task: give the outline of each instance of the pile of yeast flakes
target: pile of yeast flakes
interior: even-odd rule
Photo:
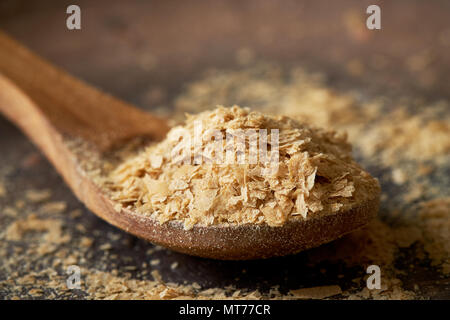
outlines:
[[[265,223],[271,226],[280,226],[290,219],[306,219],[311,215],[333,213],[351,208],[376,197],[379,193],[379,182],[366,172],[351,158],[351,147],[346,140],[346,136],[335,132],[314,128],[287,117],[269,116],[235,106],[230,108],[220,107],[194,115],[188,115],[185,125],[171,129],[165,140],[126,160],[108,175],[113,200],[142,214],[151,215],[161,223],[173,220],[183,221],[186,230],[196,225]],[[225,138],[227,133],[239,129],[267,129],[268,154],[271,155],[271,131],[278,128],[279,140],[279,159],[275,171],[271,162],[238,163],[207,161],[218,143],[223,143],[223,150],[227,149],[227,140],[220,141],[207,137],[211,130],[220,131]],[[183,143],[176,131],[184,129],[194,137],[197,123],[201,123],[201,146],[189,143],[191,161],[173,156],[173,151]],[[193,160],[203,154],[203,162],[198,164]],[[250,148],[246,148],[245,152],[248,157]]]

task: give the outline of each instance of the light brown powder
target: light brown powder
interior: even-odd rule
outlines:
[[[449,156],[450,150],[450,121],[447,119],[427,119],[421,114],[415,115],[411,115],[403,108],[398,108],[390,113],[369,130],[361,137],[359,145],[366,154],[373,155],[377,154],[381,155],[381,160],[387,164],[392,164],[398,161],[399,157],[416,161],[435,160],[439,157]]]
[[[271,226],[281,226],[289,219],[306,219],[309,214],[322,214],[349,209],[354,206],[375,198],[379,192],[378,182],[353,161],[350,153],[351,149],[344,136],[332,131],[313,128],[287,117],[272,117],[235,106],[231,108],[222,107],[193,116],[188,116],[185,126],[172,128],[165,140],[121,164],[110,175],[112,194],[113,199],[142,213],[152,215],[161,223],[171,220],[182,220],[187,230],[196,224],[207,225],[225,223],[266,223]],[[271,129],[279,129],[279,157],[277,169],[272,170],[271,164],[262,162],[240,164],[228,162],[224,152],[223,162],[214,162],[212,150],[226,150],[230,147],[229,140],[209,139],[210,131],[217,130],[225,137],[229,130],[267,129],[269,148],[271,150]],[[189,140],[181,140],[177,133],[184,129],[194,138],[196,122],[202,124],[202,143],[198,150]],[[173,155],[172,151],[187,141],[187,152]],[[205,162],[199,165],[191,164],[200,154]],[[246,157],[251,152],[246,140]]]
[[[51,214],[60,213],[65,211],[67,207],[67,205],[65,202],[61,201],[56,201],[52,202],[48,202],[44,204],[40,207],[40,211],[45,213],[47,214]]]
[[[34,190],[27,190],[25,194],[26,199],[32,202],[41,202],[49,199],[51,195],[51,191],[49,190],[36,190],[32,189]]]
[[[30,214],[26,219],[19,219],[12,223],[7,229],[5,235],[5,239],[11,241],[21,241],[25,234],[30,233],[43,232],[44,234],[40,238],[39,245],[36,250],[38,255],[45,255],[55,251],[59,245],[69,242],[69,236],[62,231],[62,223],[60,220],[52,219],[40,219],[34,214]]]

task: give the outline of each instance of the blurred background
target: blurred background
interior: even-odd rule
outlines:
[[[376,1],[279,1],[146,1],[76,0],[82,11],[82,30],[71,31],[66,28],[66,9],[73,1],[39,1],[1,0],[0,5],[0,26],[35,51],[75,75],[103,89],[141,106],[170,105],[171,99],[189,81],[202,71],[212,67],[238,67],[240,63],[251,58],[277,61],[285,65],[300,64],[312,69],[326,70],[329,79],[335,86],[356,85],[366,88],[376,86],[385,91],[409,90],[433,97],[440,96],[448,98],[450,94],[450,82],[448,76],[450,69],[450,30],[449,21],[450,3],[444,0],[422,1],[418,0]],[[371,3],[380,5],[382,12],[382,31],[372,31],[366,28],[366,9]]]

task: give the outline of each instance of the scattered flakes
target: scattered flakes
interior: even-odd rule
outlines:
[[[3,214],[10,217],[16,217],[18,214],[18,210],[13,207],[8,206],[6,207],[2,210],[2,212]]]
[[[151,273],[152,276],[154,280],[156,280],[158,282],[162,283],[162,278],[159,271],[157,270],[153,270]]]
[[[203,79],[189,84],[186,91],[176,99],[175,104],[178,117],[186,112],[195,113],[205,111],[218,104],[229,105],[238,104],[247,105],[251,104],[256,110],[271,114],[286,115],[320,127],[346,129],[355,127],[361,120],[363,116],[369,121],[373,119],[373,115],[363,113],[365,108],[359,109],[356,100],[351,95],[338,92],[325,84],[324,76],[320,74],[307,72],[303,68],[297,67],[286,73],[277,65],[266,63],[258,63],[238,71],[218,70],[211,70]]]
[[[82,216],[82,210],[78,209],[74,209],[76,210],[72,210],[69,214],[71,217],[75,219],[76,218],[78,218]]]
[[[88,248],[92,246],[94,240],[92,238],[86,237],[82,237],[80,241],[80,245],[84,247]]]
[[[42,289],[36,288],[34,288],[30,290],[29,289],[28,294],[30,294],[32,296],[40,296],[44,294],[44,291]]]
[[[15,203],[15,207],[18,209],[22,209],[24,208],[26,204],[24,200],[17,200]]]
[[[45,190],[37,190],[31,189],[33,190],[27,190],[25,193],[25,195],[26,199],[32,202],[36,202],[34,203],[41,202],[47,200],[51,197],[51,191],[47,189]]]
[[[87,277],[86,284],[87,291],[91,298],[98,299],[114,300],[115,299],[150,299],[154,300],[184,298],[193,298],[194,294],[193,290],[186,286],[180,286],[176,285],[170,286],[158,281],[144,280],[138,280],[114,276],[110,273],[96,271],[98,272],[89,273]]]
[[[137,267],[132,265],[130,266],[126,266],[122,268],[127,271],[132,271],[137,270]]]
[[[379,121],[376,126],[372,126],[364,135],[360,137],[360,142],[358,145],[365,154],[369,156],[379,156],[383,162],[388,165],[397,164],[399,159],[403,159],[415,161],[437,160],[439,158],[446,157],[450,152],[450,123],[449,119],[432,119],[428,120],[425,115],[421,114],[411,115],[405,108],[401,107],[395,109]],[[439,107],[427,106],[428,109],[438,112]]]
[[[394,168],[392,172],[392,178],[394,182],[395,183],[399,185],[400,185],[406,182],[406,174],[403,170],[399,168]]]
[[[193,284],[192,282],[192,287],[195,289],[200,290],[201,288],[201,287],[198,283],[194,282]]]
[[[170,267],[172,269],[170,270],[175,270],[178,266],[179,265],[178,262],[177,263],[176,261],[172,263]]]
[[[303,299],[322,299],[330,297],[341,294],[342,292],[341,288],[337,285],[333,285],[329,286],[322,286],[309,288],[305,288],[294,290],[290,290],[290,293],[296,297],[294,298]]]
[[[354,293],[347,293],[347,299],[350,300],[373,299],[376,300],[410,300],[415,298],[415,293],[411,291],[402,289],[402,281],[396,278],[391,278],[384,276],[381,285],[381,289],[375,289],[369,290],[366,286],[361,290]]]
[[[66,210],[67,206],[67,205],[65,202],[61,201],[57,201],[55,202],[49,202],[44,204],[40,207],[40,211],[47,214],[57,214],[62,212]]]
[[[86,228],[83,224],[79,223],[77,223],[75,227],[80,233],[84,233],[86,232]]]
[[[41,248],[44,249],[50,244],[60,244],[65,243],[69,241],[69,236],[64,234],[62,230],[62,223],[60,220],[52,219],[40,219],[34,214],[30,214],[27,218],[23,219],[19,219],[10,224],[6,231],[6,240],[10,240],[15,241],[22,240],[25,234],[32,232],[47,232],[42,239]]]
[[[407,101],[416,111],[414,115],[407,111],[403,100],[399,99],[400,103],[387,100],[385,96],[368,101],[358,98],[351,92],[340,92],[326,85],[326,75],[308,72],[299,66],[285,73],[277,64],[263,63],[257,63],[237,71],[223,70],[211,70],[204,78],[189,84],[186,91],[178,97],[175,103],[178,117],[186,112],[193,113],[202,112],[217,104],[229,105],[234,104],[251,105],[259,110],[269,114],[286,115],[310,124],[322,127],[347,131],[350,141],[368,157],[379,156],[384,164],[390,165],[395,164],[401,159],[425,161],[448,155],[450,148],[450,123],[447,112],[440,112],[449,108],[448,101],[438,101],[432,104],[424,105],[410,97]],[[359,61],[352,60],[349,63],[352,75],[362,71]],[[385,110],[388,104],[389,110]]]
[[[112,249],[112,245],[109,243],[105,243],[103,244],[98,248],[101,250],[105,251],[110,250]]]
[[[154,259],[150,261],[150,265],[153,266],[159,265],[160,264],[160,260],[158,259]]]

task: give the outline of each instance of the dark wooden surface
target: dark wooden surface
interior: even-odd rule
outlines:
[[[20,1],[2,0],[0,4],[0,27],[42,56],[88,82],[136,105],[149,110],[159,106],[171,106],[174,99],[189,81],[197,79],[209,68],[237,68],[236,51],[242,48],[250,48],[258,59],[276,61],[288,68],[297,65],[327,73],[331,86],[344,89],[354,88],[369,96],[380,94],[413,94],[431,100],[448,100],[450,96],[450,1],[443,1],[258,1],[75,1],[82,8],[82,31],[68,31],[65,26],[65,8],[74,1]],[[79,236],[74,226],[81,222],[96,240],[83,266],[95,268],[98,261],[105,258],[100,246],[111,241],[108,234],[118,235],[112,250],[119,257],[106,259],[111,269],[140,264],[148,259],[146,252],[152,245],[112,227],[84,209],[48,163],[13,125],[0,117],[0,167],[14,166],[8,179],[13,182],[10,187],[12,196],[2,200],[3,207],[23,197],[23,189],[40,188],[51,188],[54,199],[67,201],[69,209],[83,208],[83,216],[75,219],[67,217],[66,224],[74,242]],[[232,284],[245,288],[268,288],[277,284],[284,290],[294,288],[340,283],[344,290],[354,278],[364,274],[363,267],[350,269],[342,264],[309,266],[306,254],[264,261],[242,262],[225,262],[200,259],[162,250],[151,257],[161,259],[160,271],[165,280],[179,282],[197,282],[206,287],[221,286]],[[448,282],[442,282],[441,275],[425,266],[418,266],[411,276],[415,281],[405,281],[405,287],[411,289],[413,283],[421,283],[423,298],[450,298]],[[365,15],[365,8],[373,2],[382,6],[382,31],[372,31],[351,22],[354,16]],[[425,75],[419,78],[403,61],[412,54],[424,51],[431,52]],[[346,62],[356,58],[366,66],[365,77],[358,77],[348,72]],[[406,251],[401,253],[400,265],[414,263]],[[381,68],[372,62],[381,56],[386,63]],[[384,190],[398,191],[388,182],[382,182]],[[170,265],[177,260],[180,266],[174,271],[170,270]],[[374,166],[370,172],[381,175],[383,170]],[[83,297],[84,293],[74,293],[73,297]],[[32,167],[25,159],[34,158]],[[154,89],[160,94],[148,96]],[[318,272],[324,268],[328,269],[326,273]],[[0,297],[8,296],[4,291]]]

